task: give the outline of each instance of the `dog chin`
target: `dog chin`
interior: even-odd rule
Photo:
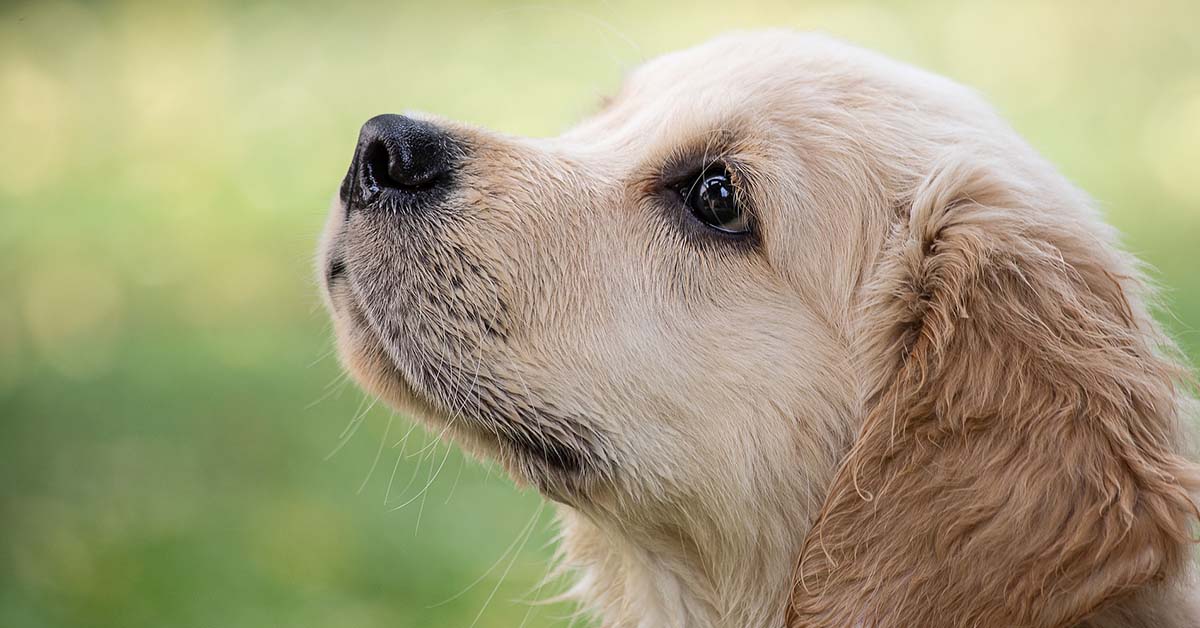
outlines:
[[[341,314],[335,324],[339,356],[345,368],[363,388],[369,394],[384,402],[391,408],[422,420],[425,424],[437,429],[447,428],[458,431],[466,431],[468,421],[442,410],[440,400],[430,398],[413,384],[383,348],[372,330],[352,303],[343,303],[334,297],[334,309]]]
[[[483,422],[463,413],[449,410],[450,404],[445,400],[431,397],[408,379],[383,348],[364,320],[354,321],[354,306],[334,298],[334,307],[341,315],[335,325],[337,333],[339,354],[344,367],[367,392],[392,408],[419,421],[439,436],[453,443],[477,458],[497,461],[518,484],[534,486],[551,498],[561,502],[575,501],[575,490],[565,488],[575,484],[568,478],[573,472],[562,464],[562,456],[548,455],[535,445],[523,444],[505,437],[486,427]]]

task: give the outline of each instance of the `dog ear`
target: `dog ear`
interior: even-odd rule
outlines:
[[[867,386],[864,421],[803,546],[786,622],[789,627],[1069,626],[1145,585],[1171,577],[1188,561],[1191,525],[1197,513],[1190,494],[1200,484],[1196,470],[1180,453],[1180,418],[1190,400],[1176,385],[1182,374],[1141,300],[1141,280],[1082,198],[1062,184],[1032,183],[976,156],[950,155],[913,189],[909,210],[892,233],[868,293],[863,336],[872,338],[862,354]]]

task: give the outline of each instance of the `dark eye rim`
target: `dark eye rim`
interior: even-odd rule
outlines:
[[[742,196],[734,182],[733,176],[721,163],[697,172],[693,179],[681,186],[678,191],[681,200],[692,217],[706,227],[722,233],[737,236],[745,236],[752,230],[751,217],[743,206]],[[726,180],[734,195],[733,201],[738,211],[739,215],[745,222],[745,229],[731,229],[708,221],[700,216],[697,209],[691,205],[692,195],[698,193],[698,188],[702,182],[719,175]]]
[[[664,181],[663,187],[669,195],[674,197],[674,205],[678,207],[685,220],[708,234],[732,241],[743,241],[753,238],[757,232],[757,222],[753,208],[741,182],[744,178],[739,167],[731,159],[723,158],[709,161],[704,166],[676,170],[681,174],[677,174]],[[732,186],[736,201],[746,218],[746,230],[731,230],[703,221],[688,204],[688,197],[692,189],[702,178],[710,176],[717,172],[724,172]]]

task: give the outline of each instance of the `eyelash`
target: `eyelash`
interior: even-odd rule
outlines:
[[[653,186],[656,190],[655,195],[660,201],[662,209],[682,233],[687,236],[686,240],[703,248],[718,247],[713,251],[754,246],[758,241],[759,236],[752,203],[744,186],[746,176],[744,168],[735,159],[727,157],[714,158],[710,156],[704,159],[703,165],[707,167],[702,170],[694,154],[681,153],[666,162]],[[727,172],[736,197],[748,215],[750,230],[745,233],[733,233],[717,230],[703,223],[690,209],[683,194],[702,173],[711,171],[716,168],[722,168]]]

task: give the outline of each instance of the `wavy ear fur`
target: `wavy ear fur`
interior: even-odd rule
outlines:
[[[887,243],[865,309],[864,373],[869,377],[863,425],[804,544],[787,621],[789,627],[1073,626],[1157,583],[1177,577],[1189,560],[1197,471],[1182,455],[1182,416],[1191,406],[1187,393],[1175,386],[1183,374],[1141,300],[1142,284],[1130,260],[1110,243],[1111,237],[1080,196],[1063,183],[1030,183],[1002,163],[957,154],[946,157],[910,196],[912,206]]]

